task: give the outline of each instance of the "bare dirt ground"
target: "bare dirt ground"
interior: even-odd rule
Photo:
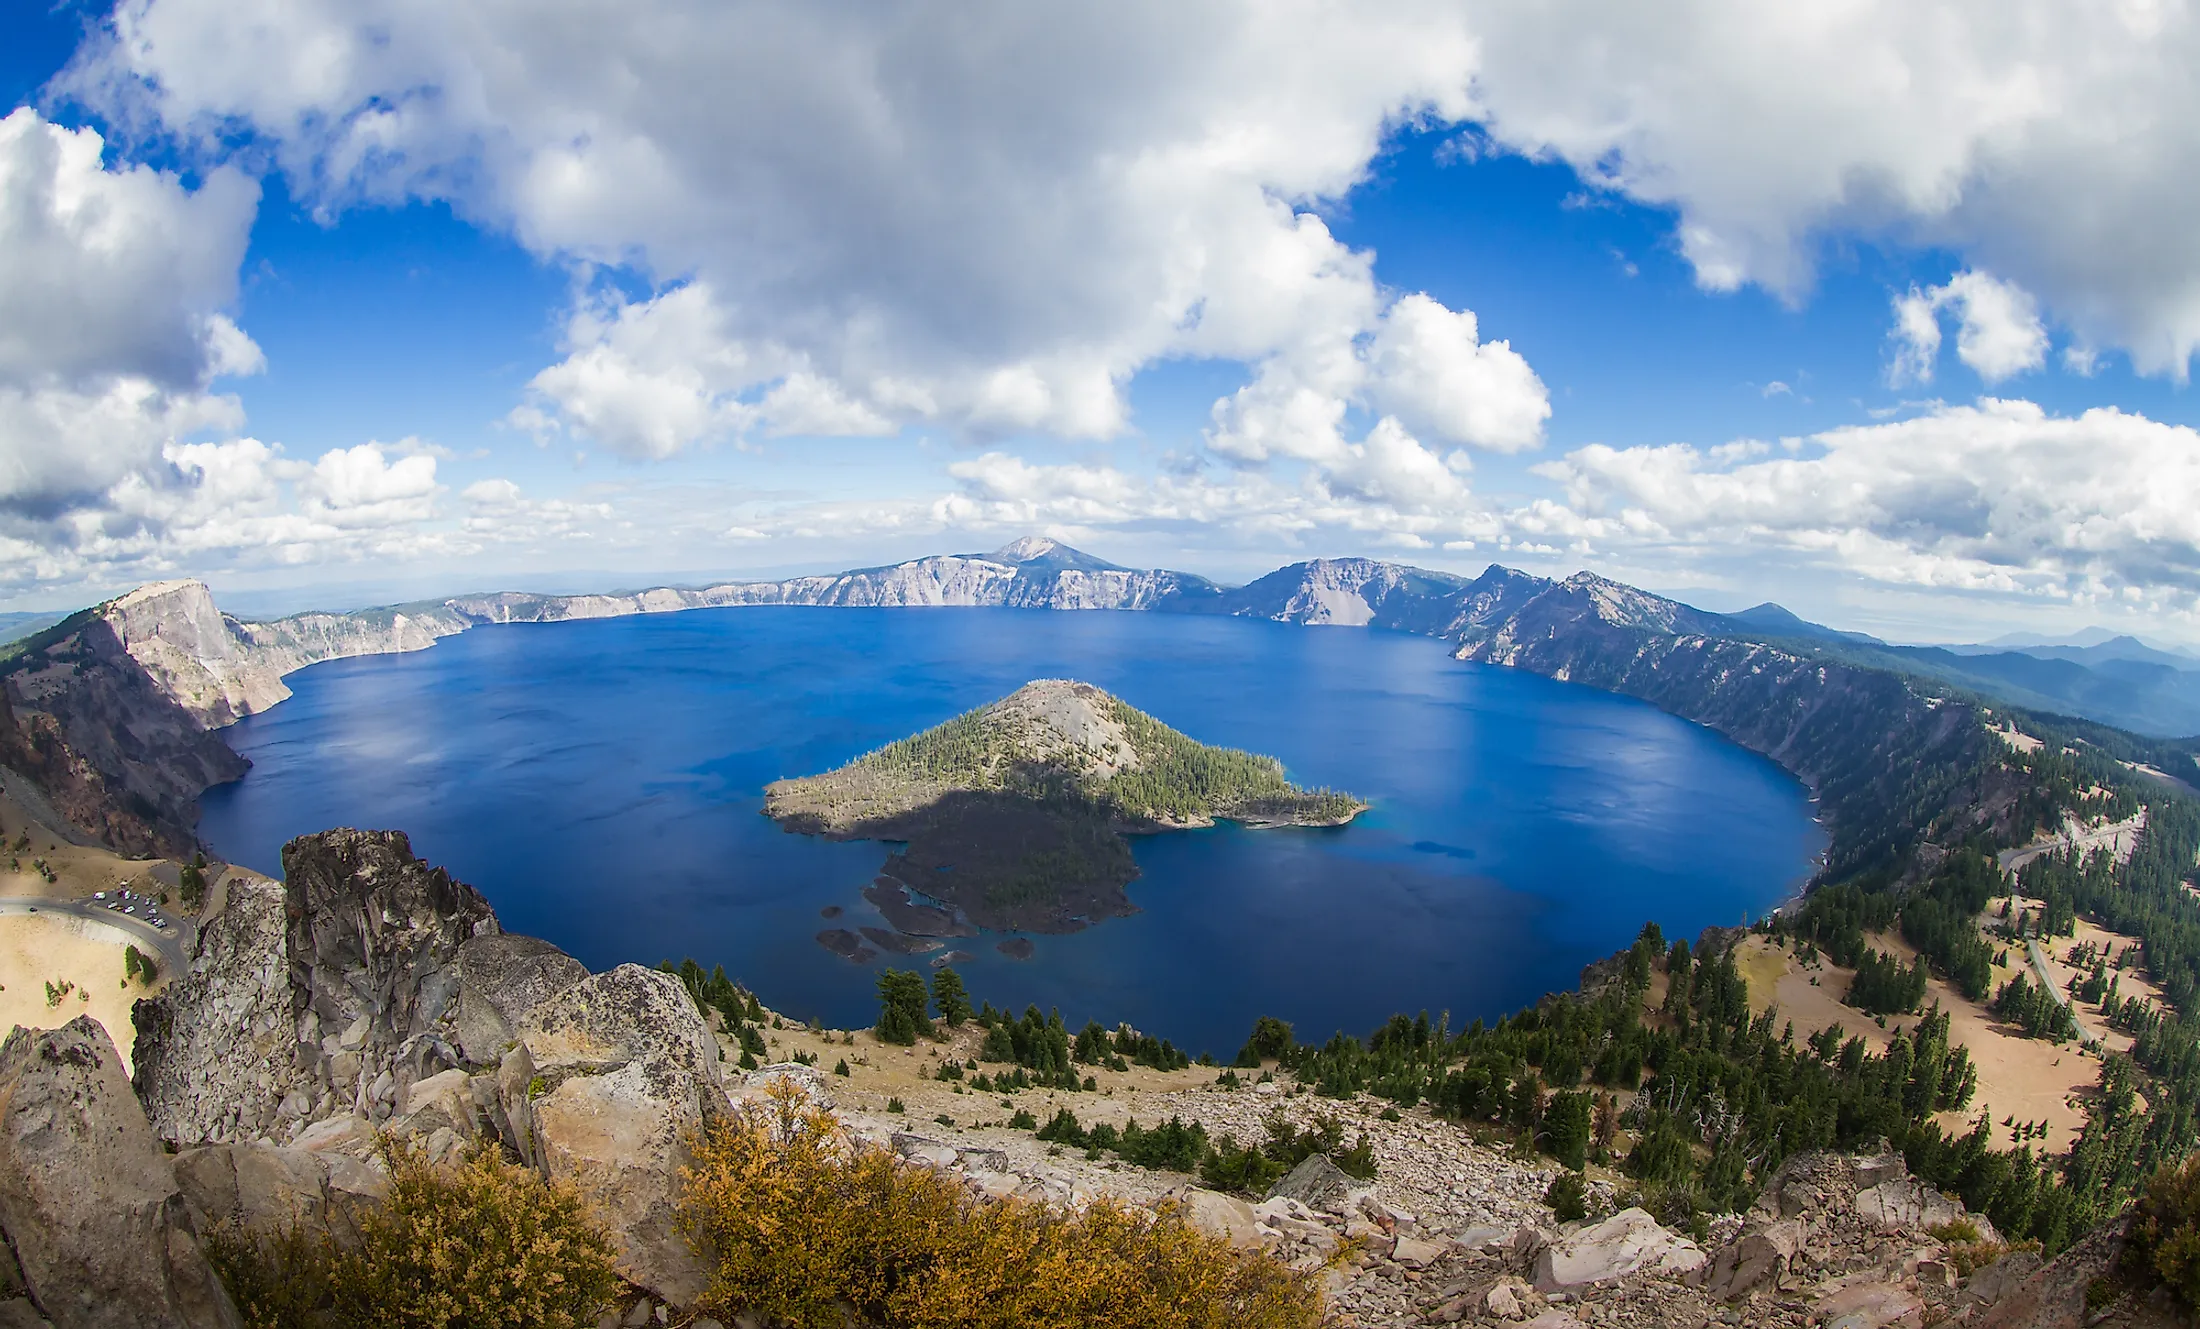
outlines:
[[[133,943],[150,955],[153,947],[119,927],[51,913],[0,912],[0,1034],[14,1027],[53,1028],[88,1012],[106,1028],[128,1069],[134,1040],[131,1009],[137,999],[159,991],[169,976],[161,973],[150,988],[140,981],[124,982],[125,949]],[[154,861],[126,859],[102,848],[71,843],[64,835],[34,820],[29,810],[12,798],[0,793],[0,900],[21,899],[82,900],[126,885],[151,895],[167,889]],[[47,983],[70,986],[58,1001],[49,1003]],[[43,861],[55,876],[51,882],[34,869],[34,860]]]
[[[1972,1103],[1964,1112],[1941,1114],[1943,1130],[1966,1133],[1981,1109],[1998,1125],[2004,1117],[2048,1123],[2048,1137],[2034,1146],[2056,1151],[2066,1149],[2086,1120],[2079,1104],[2098,1079],[2099,1060],[2072,1042],[2059,1046],[2020,1035],[1937,976],[1929,980],[1924,1009],[1937,1003],[1949,1014],[1951,1041],[1967,1048],[1980,1077]],[[1768,999],[1777,1004],[1784,1019],[1793,1020],[1799,1040],[1835,1024],[1847,1035],[1862,1036],[1873,1050],[1883,1050],[1894,1033],[1917,1024],[1917,1016],[1889,1017],[1884,1024],[1841,1001],[1855,973],[1821,957],[1807,969],[1791,954],[1763,937],[1745,939],[1736,961],[1749,985],[1752,1003],[1761,1008]],[[2081,1026],[2090,1035],[2105,1034],[2104,1043],[2113,1050],[2128,1048],[2130,1038],[2105,1030],[2096,1007],[2074,1001]],[[1876,934],[1870,944],[1910,964],[1916,953],[1897,936]],[[2023,960],[2022,947],[2011,946],[2011,964],[1995,969],[1994,987],[2013,975]],[[2106,940],[2111,935],[2081,922],[2081,939]],[[2077,941],[2057,938],[2053,951],[2058,960]],[[2136,975],[2126,972],[2122,991],[2135,991]]]
[[[139,980],[124,981],[125,948],[132,941],[121,930],[80,919],[50,914],[0,916],[0,1029],[57,1027],[83,1014],[90,1014],[104,1026],[117,1047],[125,1070],[130,1069],[134,1034],[130,1011],[136,1001],[161,989],[165,975],[150,987]]]

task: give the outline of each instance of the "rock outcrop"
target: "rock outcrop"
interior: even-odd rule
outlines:
[[[238,1315],[208,1264],[168,1162],[147,1123],[103,1027],[88,1016],[55,1030],[15,1029],[0,1048],[0,1223],[7,1245],[0,1285],[14,1281],[37,1312],[59,1329],[236,1329]]]
[[[389,1199],[388,1178],[380,1168],[342,1153],[250,1143],[188,1149],[174,1158],[174,1176],[196,1229],[206,1232],[212,1224],[230,1223],[252,1231],[283,1231],[295,1228],[317,1242],[325,1239],[345,1248],[358,1244],[362,1214]]]
[[[697,1130],[724,1118],[732,1110],[721,1075],[718,1043],[678,978],[634,964],[584,978],[541,1003],[525,1019],[496,1076],[502,1112],[519,1152],[551,1179],[573,1181],[614,1233],[622,1275],[674,1304],[687,1305],[703,1291],[707,1274],[674,1223],[679,1170],[691,1161],[689,1142]]]
[[[455,1030],[459,1049],[467,1062],[479,1065],[495,1064],[513,1044],[524,1021],[537,1006],[588,976],[585,966],[555,946],[540,939],[505,933],[476,935],[459,946],[456,956],[459,985]]]
[[[158,1133],[179,1146],[296,1137],[309,1123],[343,1112],[380,1124],[396,1114],[412,1084],[465,1063],[457,1021],[461,983],[458,953],[467,942],[498,932],[493,912],[477,891],[413,856],[403,833],[344,830],[302,837],[285,846],[286,880],[281,885],[243,873],[230,874],[227,907],[208,923],[190,968],[161,996],[139,1004],[135,1083]],[[496,1010],[496,1001],[484,995],[481,1009]]]
[[[0,765],[36,785],[45,803],[83,835],[129,855],[190,855],[199,796],[209,787],[238,778],[248,766],[134,659],[112,626],[95,611],[85,611],[31,638],[0,669]]]
[[[1693,1242],[1666,1231],[1648,1212],[1632,1207],[1544,1246],[1535,1259],[1534,1285],[1539,1292],[1572,1292],[1588,1285],[1608,1283],[1641,1271],[1677,1276],[1693,1272],[1707,1263],[1705,1253]]]

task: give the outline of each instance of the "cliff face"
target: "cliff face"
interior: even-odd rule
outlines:
[[[107,618],[88,610],[35,637],[3,667],[4,696],[0,696],[0,765],[36,783],[54,809],[83,833],[128,854],[187,855],[193,847],[198,798],[208,787],[240,777],[247,766],[190,710],[176,700],[172,682],[156,677],[132,653]]]
[[[1906,849],[1938,817],[1974,797],[1971,781],[1988,756],[1986,725],[1971,706],[1921,694],[1897,674],[1843,665],[1734,635],[1729,620],[1586,574],[1555,583],[1509,574],[1490,603],[1470,608],[1452,630],[1458,658],[1510,666],[1635,697],[1706,726],[1780,763],[1814,789],[1835,834],[1828,865],[1837,875]]]
[[[457,1030],[463,944],[499,932],[493,911],[477,891],[413,856],[403,833],[334,830],[296,839],[284,847],[284,883],[233,870],[224,884],[225,907],[210,923],[189,968],[161,996],[138,1003],[134,1083],[157,1133],[179,1147],[261,1136],[293,1137],[314,1121],[354,1113],[377,1124],[388,1119],[416,1082],[465,1063]]]
[[[241,622],[220,612],[204,582],[172,581],[145,585],[95,611],[156,684],[206,728],[221,727],[280,702],[291,695],[281,676],[307,665],[331,659],[425,649],[438,638],[465,630],[471,620],[444,608],[411,613],[400,610],[371,610],[348,614],[312,613],[261,623]]]
[[[1235,590],[1223,593],[1211,604],[1186,604],[1183,608],[1311,625],[1370,626],[1426,634],[1440,633],[1454,615],[1453,603],[1469,584],[1465,578],[1367,559],[1324,559],[1288,566]]]

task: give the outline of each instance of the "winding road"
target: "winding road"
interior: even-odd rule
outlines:
[[[73,917],[114,927],[149,943],[157,952],[165,974],[171,976],[182,974],[188,965],[179,928],[160,929],[140,918],[109,909],[93,901],[82,899],[56,899],[14,896],[0,898],[0,914],[28,914],[45,913]]]

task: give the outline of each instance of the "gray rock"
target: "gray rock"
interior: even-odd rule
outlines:
[[[1790,1218],[1747,1230],[1741,1236],[1718,1251],[1699,1273],[1707,1295],[1724,1300],[1738,1298],[1757,1288],[1777,1282],[1801,1247],[1804,1233],[1799,1222]]]
[[[719,1075],[718,1046],[677,977],[630,964],[580,980],[535,1008],[518,1032],[518,1045],[501,1063],[497,1078],[502,1110],[516,1137],[512,1143],[547,1176],[575,1183],[613,1233],[623,1276],[674,1305],[690,1305],[705,1287],[706,1271],[674,1222],[680,1169],[693,1161],[688,1142],[696,1132],[723,1119],[732,1109]]]
[[[1638,1271],[1685,1274],[1703,1266],[1708,1258],[1693,1242],[1666,1231],[1643,1209],[1628,1208],[1603,1221],[1558,1238],[1535,1255],[1534,1287],[1545,1293],[1573,1290],[1610,1281]]]
[[[360,1238],[360,1219],[369,1209],[388,1201],[388,1177],[380,1169],[341,1154],[250,1143],[205,1147],[184,1151],[174,1159],[174,1175],[195,1226],[202,1231],[211,1223],[233,1222],[258,1232],[277,1232],[295,1226],[316,1238],[327,1237],[340,1246],[354,1246]]]
[[[1313,1209],[1322,1209],[1344,1197],[1359,1185],[1323,1154],[1311,1154],[1271,1187],[1265,1198],[1286,1198],[1295,1200]]]
[[[1915,1178],[1905,1176],[1861,1190],[1855,1195],[1854,1208],[1858,1216],[1886,1230],[1907,1229],[1920,1230],[1949,1223],[1964,1216],[1963,1208]]]
[[[180,1147],[294,1135],[328,1113],[358,1111],[385,1122],[412,1084],[460,1063],[453,1017],[459,983],[456,953],[465,941],[499,931],[493,913],[478,892],[414,857],[404,834],[345,829],[301,837],[284,846],[285,882],[232,871],[224,880],[225,907],[207,923],[198,954],[164,994],[137,1006],[136,1085],[157,1133]]]
[[[516,1038],[519,1027],[538,1005],[587,976],[587,968],[552,944],[535,938],[498,933],[472,937],[460,945],[455,955],[458,983],[455,1041],[468,1063],[493,1066]]]
[[[82,1015],[59,1030],[15,1029],[0,1047],[0,1224],[29,1294],[58,1329],[237,1329],[238,1315],[204,1257],[176,1181],[100,1023]]]

